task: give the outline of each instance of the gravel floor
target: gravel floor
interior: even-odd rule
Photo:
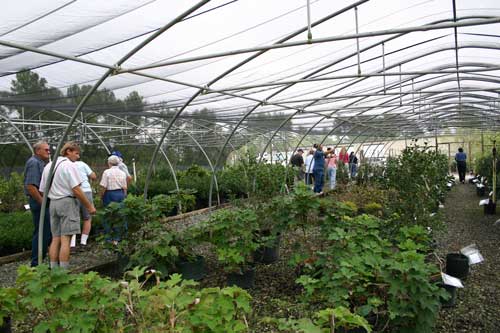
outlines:
[[[446,219],[446,229],[437,235],[438,245],[437,253],[444,258],[448,252],[455,252],[472,243],[476,244],[485,260],[481,263],[471,266],[469,276],[463,282],[465,288],[457,290],[457,302],[455,307],[449,308],[443,308],[440,312],[440,317],[435,331],[441,333],[462,332],[466,333],[485,332],[491,333],[500,332],[500,276],[498,272],[500,265],[499,247],[500,241],[500,222],[495,227],[494,223],[499,219],[500,209],[497,209],[497,215],[484,215],[483,208],[478,205],[480,199],[476,194],[474,185],[458,183],[451,191],[446,199],[444,211]]]

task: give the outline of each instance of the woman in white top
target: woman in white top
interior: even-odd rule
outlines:
[[[108,163],[109,169],[105,170],[103,173],[100,184],[101,188],[101,196],[103,203],[104,207],[108,206],[111,202],[122,202],[126,195],[127,187],[126,174],[117,166],[120,162],[119,158],[115,155],[111,155],[108,159]]]
[[[120,203],[125,199],[127,188],[127,176],[118,166],[120,160],[118,156],[111,155],[108,159],[108,163],[109,169],[105,170],[103,173],[100,184],[101,190],[100,192],[104,208],[111,203],[114,202]],[[118,225],[111,226],[108,221],[104,219],[103,223],[104,227],[104,231],[107,236],[107,240],[112,242],[116,245],[121,238],[123,233],[126,233],[128,228],[127,221],[120,221]]]
[[[314,161],[313,156],[315,151],[311,149],[308,153],[304,162],[305,168],[305,183],[309,185],[309,184],[313,184],[313,177]]]

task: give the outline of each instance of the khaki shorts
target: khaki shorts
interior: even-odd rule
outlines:
[[[51,200],[50,205],[50,220],[52,236],[54,237],[67,236],[81,233],[80,224],[80,217],[78,203],[76,198],[67,197],[56,200]]]
[[[89,220],[91,219],[91,215],[82,203],[78,200],[78,202],[80,214],[83,220]],[[91,204],[92,202],[93,204],[93,199],[92,192],[84,192],[84,194]]]

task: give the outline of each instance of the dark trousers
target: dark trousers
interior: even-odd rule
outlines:
[[[322,191],[324,184],[324,171],[323,169],[313,170],[314,180],[314,191],[315,193],[319,193]]]
[[[29,200],[29,204],[32,215],[33,222],[34,228],[32,240],[32,245],[31,266],[33,267],[38,265],[38,249],[39,227],[39,222],[41,211],[41,205],[34,199],[30,197]],[[43,258],[45,258],[47,254],[47,249],[50,244],[52,238],[50,226],[50,217],[48,204],[45,211],[44,223],[43,228],[43,238],[42,242]]]
[[[457,161],[457,166],[459,177],[460,182],[464,182],[465,181],[466,167],[466,162],[464,161]]]

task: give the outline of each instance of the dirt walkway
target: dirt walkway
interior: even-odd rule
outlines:
[[[495,227],[494,223],[500,218],[500,208],[497,208],[497,215],[484,215],[482,206],[478,205],[481,198],[476,195],[475,186],[470,184],[457,184],[451,191],[446,199],[444,211],[446,224],[446,229],[436,236],[439,243],[437,251],[440,256],[444,258],[448,252],[456,252],[461,248],[470,244],[475,243],[478,247],[485,260],[481,263],[471,266],[469,276],[463,283],[466,288],[457,290],[457,302],[455,307],[442,309],[435,331],[440,333],[463,332],[471,333],[478,332],[496,333],[500,332],[500,276],[499,272],[500,266],[500,221]]]

